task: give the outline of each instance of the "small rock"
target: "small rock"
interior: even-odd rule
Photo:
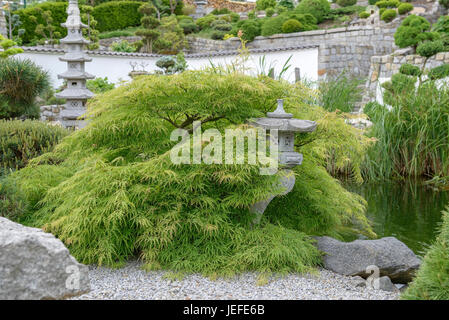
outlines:
[[[378,289],[381,290],[389,292],[397,292],[399,291],[388,276],[383,276],[378,279]]]

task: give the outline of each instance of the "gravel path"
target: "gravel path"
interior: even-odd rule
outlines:
[[[231,279],[218,279],[213,281],[196,274],[186,276],[181,280],[171,280],[164,276],[166,272],[157,271],[151,272],[142,271],[139,262],[132,262],[120,269],[112,269],[101,267],[90,267],[91,292],[73,299],[136,299],[173,299],[190,300],[203,299],[207,300],[244,299],[270,300],[285,299],[334,299],[338,300],[355,299],[383,300],[388,299],[397,299],[397,294],[384,291],[364,288],[356,286],[357,281],[350,277],[342,276],[326,270],[322,270],[312,275],[291,275],[283,277],[271,277],[266,285],[257,285],[257,273],[246,273]]]

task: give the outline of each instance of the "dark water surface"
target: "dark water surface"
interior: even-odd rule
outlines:
[[[416,182],[396,183],[388,182],[390,183],[373,183],[358,185],[344,183],[344,186],[351,191],[361,195],[368,201],[367,215],[373,224],[373,228],[379,237],[393,236],[404,242],[407,245],[417,254],[422,256],[430,244],[435,238],[437,234],[437,228],[441,221],[441,212],[449,203],[449,191],[444,191],[436,192]]]

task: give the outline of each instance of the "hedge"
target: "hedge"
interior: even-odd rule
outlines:
[[[60,32],[62,37],[65,37],[67,33],[66,29],[60,25],[65,22],[67,18],[66,10],[67,6],[67,2],[48,2],[40,4],[27,8],[18,10],[13,13],[18,14],[22,23],[20,28],[24,28],[25,32],[22,37],[22,42],[25,44],[30,43],[36,36],[35,31],[37,24],[46,24],[42,17],[37,11],[36,8],[40,8],[44,11],[51,11],[54,26],[56,31]],[[29,18],[34,15],[37,19],[37,23],[31,22],[33,21]]]
[[[141,22],[142,15],[138,12],[138,8],[142,5],[142,2],[136,1],[110,1],[102,4],[95,7],[92,14],[95,19],[98,23],[96,28],[101,32],[110,31],[124,29],[130,27],[139,26]]]

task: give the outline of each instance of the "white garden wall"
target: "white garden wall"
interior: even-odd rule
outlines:
[[[275,67],[275,74],[278,74],[287,60],[291,57],[289,63],[290,67],[283,78],[292,82],[295,80],[294,70],[296,67],[300,68],[301,77],[314,81],[318,79],[318,57],[319,51],[318,47],[309,47],[290,50],[281,50],[265,52],[261,50],[251,53],[246,65],[249,74],[257,74],[260,69],[259,64],[260,59],[265,55],[265,61],[266,69],[270,66]],[[108,77],[109,81],[117,83],[123,80],[130,80],[129,73],[132,70],[131,63],[138,63],[136,70],[141,70],[150,71],[159,70],[154,63],[161,57],[156,55],[117,54],[109,52],[99,53],[90,52],[89,55],[93,58],[92,62],[86,64],[86,71],[98,77]],[[56,49],[49,49],[41,50],[24,48],[25,52],[16,56],[19,58],[31,60],[49,72],[51,78],[52,84],[56,87],[62,84],[62,80],[57,78],[57,75],[64,72],[67,68],[66,63],[59,61],[59,57],[63,55],[63,51]],[[229,64],[237,58],[237,52],[233,53],[219,54],[209,56],[194,54],[185,56],[188,64],[188,69],[195,70],[204,68],[210,66],[211,62],[215,65],[220,65]]]

